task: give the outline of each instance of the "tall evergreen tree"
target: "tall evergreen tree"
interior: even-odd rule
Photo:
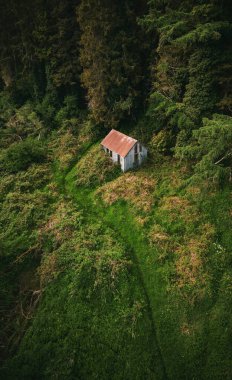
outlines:
[[[220,2],[216,0],[200,1],[167,1],[150,1],[150,14],[142,21],[148,30],[156,28],[159,34],[159,43],[157,51],[158,56],[155,65],[155,77],[150,107],[163,123],[159,123],[157,128],[169,130],[173,137],[179,136],[177,144],[182,144],[190,138],[192,130],[201,126],[202,117],[209,116],[215,111],[223,111],[231,115],[230,90],[230,85],[232,78],[230,57],[232,52],[231,48],[232,26],[232,6],[228,1]],[[172,139],[172,147],[175,143],[175,139]]]
[[[76,7],[80,1],[76,0],[71,0],[67,2],[59,0],[51,0],[46,7],[41,9],[41,14],[37,17],[37,21],[34,33],[35,39],[37,43],[37,48],[36,52],[38,59],[44,61],[53,84],[58,87],[63,86],[76,85],[79,81],[80,70],[79,57],[79,30],[76,18]]]
[[[81,46],[80,57],[83,68],[82,81],[84,86],[87,90],[88,101],[88,105],[96,121],[109,126],[116,126],[120,120],[127,115],[131,115],[141,99],[142,90],[144,75],[143,50],[144,44],[142,32],[136,21],[141,12],[140,8],[142,1],[130,1],[132,0],[112,2],[105,0],[82,0],[78,10],[78,19],[80,24],[81,34]]]

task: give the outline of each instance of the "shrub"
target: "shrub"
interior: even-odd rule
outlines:
[[[42,103],[37,104],[36,109],[37,112],[41,118],[50,128],[55,126],[54,124],[54,120],[56,113],[57,109],[59,106],[59,102],[58,97],[56,91],[53,89],[46,94],[41,102]]]
[[[166,154],[170,153],[170,147],[172,147],[174,143],[174,137],[171,131],[167,130],[161,130],[161,131],[154,135],[153,136],[149,145],[150,146],[150,150],[154,155],[155,156],[158,154]]]
[[[200,178],[207,179],[217,183],[226,180],[231,180],[232,175],[231,171],[232,159],[232,152],[231,148],[232,140],[232,117],[224,115],[214,115],[213,119],[203,119],[203,127],[198,130],[193,130],[193,138],[188,146],[180,147],[176,149],[176,156],[180,158],[189,158],[197,161],[194,169],[195,173],[192,179],[196,178],[198,182]]]
[[[150,211],[153,205],[153,192],[155,188],[156,184],[156,180],[150,176],[150,178],[142,173],[127,173],[122,176],[116,179],[109,184],[103,186],[97,190],[97,195],[99,195],[102,199],[105,204],[109,205],[113,204],[119,200],[124,200],[128,202],[134,206],[138,210],[146,212]]]
[[[1,205],[0,212],[0,223],[1,227],[0,234],[1,247],[0,252],[0,257],[5,257],[10,256],[19,258],[18,256],[25,252],[24,258],[27,252],[29,254],[35,250],[39,250],[40,244],[37,238],[37,234],[39,226],[46,221],[47,215],[50,211],[51,207],[49,206],[52,198],[49,194],[45,194],[45,192],[37,190],[33,193],[14,191],[7,194]]]
[[[10,192],[31,192],[37,189],[44,187],[51,179],[50,165],[47,163],[37,165],[39,164],[32,164],[29,169],[25,171],[21,171],[17,173],[13,173],[5,175],[1,178],[0,185],[0,201],[5,198],[6,195]]]
[[[0,118],[3,117],[3,127],[0,132],[0,147],[5,148],[9,147],[10,144],[24,140],[29,137],[32,138],[42,137],[45,131],[43,124],[34,110],[32,104],[28,102],[28,103],[17,109],[13,109],[9,110],[8,114],[4,112],[4,107],[3,112]],[[1,108],[1,102],[2,100],[0,95],[0,110]]]
[[[1,114],[0,119],[1,121],[6,120],[13,114],[15,105],[14,105],[9,93],[7,92],[2,91],[1,93],[0,91],[0,104]]]
[[[97,145],[90,149],[86,155],[82,157],[82,158],[78,163],[76,167],[76,184],[79,186],[96,186],[112,179],[121,172],[120,167],[112,162],[110,158],[101,150],[100,146]]]
[[[11,145],[3,154],[0,161],[0,170],[5,171],[12,173],[15,173],[19,171],[27,169],[32,163],[40,163],[45,161],[46,157],[46,150],[43,142],[33,139],[29,138],[24,141],[17,143]]]
[[[8,133],[16,134],[23,139],[30,136],[31,137],[35,137],[39,135],[43,129],[43,125],[41,121],[35,111],[32,104],[28,102],[20,108],[15,111],[14,115],[9,118],[6,125]]]
[[[64,103],[63,107],[57,112],[55,119],[57,123],[61,126],[66,120],[76,118],[79,116],[80,111],[78,105],[78,101],[76,96],[72,95],[73,96],[66,96],[63,103]]]

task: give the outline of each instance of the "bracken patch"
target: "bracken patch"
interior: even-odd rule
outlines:
[[[142,174],[127,173],[122,176],[104,186],[97,190],[96,194],[100,196],[106,205],[111,205],[119,200],[124,200],[130,203],[138,209],[146,212],[150,211],[153,205],[154,201],[153,193],[156,183],[155,179],[151,177],[146,176]]]
[[[155,224],[155,225],[152,226],[148,235],[149,239],[149,244],[152,246],[157,246],[161,248],[166,248],[170,240],[170,238],[169,236],[160,225]]]
[[[198,218],[198,214],[196,210],[192,204],[186,199],[182,197],[176,196],[172,196],[168,197],[164,197],[161,202],[160,209],[166,211],[169,213],[169,217],[172,221],[176,219],[176,217],[180,217],[186,222],[199,219]]]
[[[198,237],[187,238],[183,243],[176,248],[175,253],[176,256],[175,267],[176,274],[174,282],[174,287],[181,291],[182,295],[187,295],[188,301],[193,302],[197,299],[201,299],[209,290],[210,276],[207,270],[207,260],[206,255],[209,248],[209,236],[213,234],[213,228],[210,229],[210,225],[206,225],[202,227],[202,234]],[[191,298],[188,298],[189,294],[191,294]]]
[[[110,180],[116,176],[120,174],[120,169],[118,165],[114,164],[110,158],[105,154],[98,145],[90,149],[87,154],[83,156],[76,166],[75,169],[75,182],[77,186],[92,187],[102,184]]]

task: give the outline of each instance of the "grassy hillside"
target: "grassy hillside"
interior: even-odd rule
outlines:
[[[88,379],[212,379],[231,378],[231,317],[230,312],[231,278],[231,217],[232,201],[229,187],[219,192],[205,181],[197,185],[189,184],[190,169],[166,158],[159,160],[152,157],[141,169],[123,174],[104,155],[96,144],[91,147],[91,140],[84,138],[77,151],[64,144],[64,155],[71,155],[65,163],[61,149],[62,145],[49,142],[55,160],[33,165],[13,176],[9,173],[2,178],[1,182],[2,270],[4,274],[1,287],[4,307],[8,312],[2,321],[5,359],[2,366],[2,376],[7,379]]]
[[[48,0],[10,0],[0,2],[0,379],[19,380],[224,380],[232,380],[232,232],[232,194],[232,1],[206,0],[116,0]],[[100,148],[100,142],[113,128],[135,138],[148,148],[148,160],[135,170],[123,173]]]

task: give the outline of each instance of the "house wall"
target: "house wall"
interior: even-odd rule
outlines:
[[[118,160],[118,154],[112,151],[112,157],[111,157],[114,163],[115,161],[117,164]],[[109,152],[108,152],[106,147],[102,146],[102,148],[103,148],[105,152],[109,154]]]
[[[117,163],[118,161],[118,154],[114,152],[112,152],[112,158],[113,162]]]
[[[131,150],[130,150],[125,158],[121,157],[120,158],[120,163],[122,171],[124,172],[134,167],[135,161],[135,148],[137,144],[138,158],[138,165],[140,165],[147,156],[147,150],[142,144],[138,143],[136,143]],[[114,152],[112,152],[112,157],[113,162],[117,163],[118,161],[118,154]],[[104,151],[107,153],[107,149],[103,146]],[[141,146],[141,153],[140,150],[140,144]]]
[[[129,152],[125,158],[124,159],[124,170],[122,171],[126,171],[130,169],[131,168],[133,168],[134,164],[134,146]]]
[[[124,170],[122,169],[124,171],[126,171],[134,167],[135,163],[135,152],[136,146],[137,144],[138,160],[138,165],[140,165],[144,160],[147,156],[147,150],[142,144],[138,143],[136,144],[135,144],[124,159]],[[140,150],[140,144],[141,146],[141,153]]]

